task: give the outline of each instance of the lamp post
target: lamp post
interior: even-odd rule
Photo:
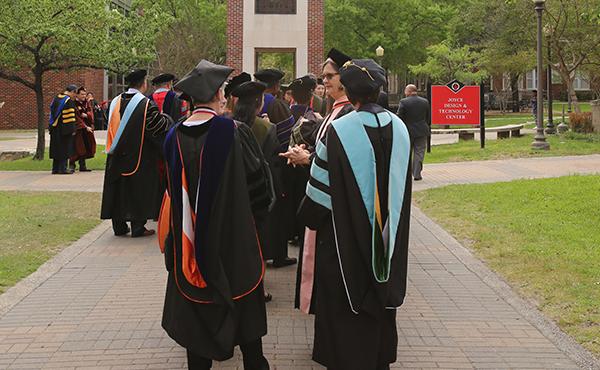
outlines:
[[[547,44],[548,49],[547,54],[548,58],[547,73],[547,86],[548,108],[548,122],[546,126],[546,134],[555,134],[556,130],[555,126],[553,122],[553,104],[552,81],[552,74],[551,51],[551,42],[548,38]],[[549,27],[548,29],[545,29],[547,37],[549,38],[551,34]]]
[[[388,90],[388,78],[387,67],[386,69],[383,65],[383,59],[385,51],[385,50],[380,44],[376,49],[376,55],[379,59],[381,66],[385,69],[386,83],[384,90],[387,94]]]
[[[543,150],[547,150],[551,147],[544,136],[543,117],[543,88],[541,88],[541,83],[543,76],[542,38],[542,16],[545,6],[545,0],[534,0],[535,8],[537,15],[537,79],[538,83],[537,96],[537,100],[538,104],[536,122],[537,132],[531,145],[533,149]]]

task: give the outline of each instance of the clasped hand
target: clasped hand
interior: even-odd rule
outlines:
[[[293,147],[288,148],[288,151],[284,153],[280,153],[279,156],[287,158],[287,164],[295,167],[298,165],[310,165],[310,152],[305,148],[307,147],[303,144],[299,145],[296,145]]]

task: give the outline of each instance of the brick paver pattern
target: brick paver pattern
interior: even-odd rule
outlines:
[[[113,236],[107,222],[102,235],[17,304],[0,317],[0,368],[19,369],[29,368],[162,369],[186,368],[185,351],[165,335],[160,325],[166,277],[163,258],[153,238],[126,238]],[[404,305],[399,309],[397,323],[399,338],[398,361],[392,368],[541,368],[568,369],[577,368],[577,364],[547,338],[470,266],[479,262],[466,249],[457,249],[455,240],[445,236],[418,210],[414,208],[411,227],[408,293]],[[323,369],[310,360],[314,318],[292,309],[296,267],[280,269],[268,269],[265,285],[275,298],[268,306],[269,334],[263,339],[265,354],[275,369]],[[600,171],[600,154],[594,156],[478,162],[426,166],[424,181],[416,184],[416,188],[440,186],[454,182],[483,182],[595,172]],[[74,181],[88,182],[87,190],[101,188],[101,172],[66,176],[1,172],[0,189],[23,189],[42,190],[61,185],[70,191]],[[222,363],[215,363],[215,369],[242,369],[239,350],[234,358]],[[297,254],[298,250],[291,247],[290,254]]]

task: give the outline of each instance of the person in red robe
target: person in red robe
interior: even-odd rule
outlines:
[[[75,105],[76,130],[74,138],[74,144],[72,156],[70,157],[69,164],[70,169],[74,171],[78,161],[80,172],[87,172],[92,171],[86,167],[86,159],[95,157],[96,147],[96,143],[94,135],[94,115],[92,106],[86,97],[87,93],[86,89],[82,85],[77,91]]]
[[[152,83],[155,89],[154,93],[148,98],[155,102],[161,113],[167,114],[172,118],[174,122],[178,122],[184,114],[187,108],[183,107],[183,102],[179,97],[177,93],[172,90],[173,82],[175,79],[175,75],[168,73],[164,73],[158,75],[152,79]]]

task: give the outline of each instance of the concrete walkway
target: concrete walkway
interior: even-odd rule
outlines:
[[[185,352],[166,336],[160,325],[166,275],[163,259],[154,239],[135,239],[112,236],[109,223],[105,222],[0,297],[0,369],[13,368],[175,369],[185,367]],[[440,227],[415,208],[412,217],[408,295],[398,314],[397,324],[399,332],[398,361],[392,368],[528,368],[555,369],[600,368],[600,363],[530,305],[519,297],[499,278]],[[323,369],[310,360],[313,318],[293,310],[295,266],[282,269],[267,269],[266,287],[276,298],[268,304],[269,334],[264,339],[265,352],[274,369]],[[595,156],[476,162],[426,166],[423,182],[417,183],[417,188],[440,186],[451,183],[505,181],[517,178],[558,176],[567,174],[600,172],[600,154]],[[87,191],[98,191],[101,187],[101,172],[61,176],[1,172],[0,189],[73,190],[68,185],[76,180]],[[237,351],[233,360],[214,365],[215,369],[242,369],[241,362]],[[299,250],[292,248],[290,254],[297,254]]]
[[[497,160],[461,162],[438,164],[425,164],[423,174],[424,180],[413,184],[416,191],[453,184],[498,182],[519,179],[555,177],[573,174],[583,174],[600,173],[600,154],[595,155]],[[0,190],[64,191],[76,191],[101,192],[103,183],[104,171],[95,171],[87,173],[76,173],[72,175],[52,175],[48,172],[20,171],[0,171]]]

